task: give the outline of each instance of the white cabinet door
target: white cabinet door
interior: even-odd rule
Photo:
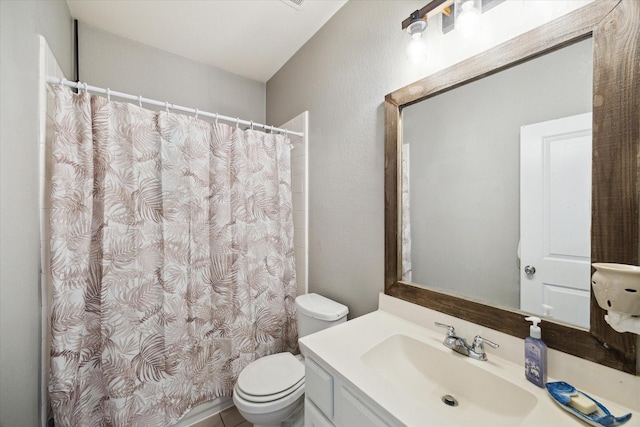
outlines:
[[[521,127],[521,275],[521,310],[541,315],[545,314],[544,305],[550,306],[551,316],[558,320],[589,328],[590,283],[591,168],[592,114],[588,113]]]
[[[364,404],[353,394],[347,389],[341,386],[339,395],[340,401],[337,405],[340,405],[338,425],[345,427],[387,427],[389,426]]]
[[[333,419],[334,413],[334,398],[333,391],[334,385],[333,376],[310,358],[306,358],[305,363],[305,390],[306,398],[312,401],[319,410],[329,419]]]
[[[313,403],[310,399],[305,399],[304,418],[304,426],[307,427],[335,427],[322,413]]]
[[[313,359],[308,354],[305,360],[306,369],[305,388],[305,409],[304,422],[306,427],[388,427],[402,425],[382,408],[359,391],[346,384],[345,379],[335,372],[331,367]]]

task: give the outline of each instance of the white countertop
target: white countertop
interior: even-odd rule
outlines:
[[[393,386],[362,361],[361,356],[385,339],[397,334],[401,334],[433,346],[442,350],[442,357],[461,357],[442,345],[446,331],[434,331],[384,311],[379,310],[321,332],[301,338],[300,345],[303,353],[328,365],[352,385],[372,399],[403,424],[410,426],[422,426],[431,425],[441,427],[457,425],[445,417],[447,408],[440,400],[433,402],[420,401],[410,394]],[[561,409],[551,398],[545,390],[528,382],[524,376],[523,366],[498,357],[487,348],[488,361],[480,361],[465,357],[463,362],[472,364],[523,388],[534,395],[537,399],[536,405],[529,415],[518,425],[523,427],[558,426],[586,426],[579,419]],[[618,416],[633,412],[633,416],[626,426],[640,426],[640,415],[618,404],[599,397],[593,390],[583,390],[610,410],[612,414]],[[476,420],[476,425],[482,425],[482,420]],[[550,377],[547,381],[557,381]]]

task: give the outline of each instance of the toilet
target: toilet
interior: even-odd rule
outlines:
[[[242,416],[256,427],[302,426],[305,383],[305,375],[304,359],[302,355],[296,356],[288,352],[284,352],[266,356],[252,362],[243,369],[234,388],[233,399],[235,405]],[[297,316],[297,326],[299,338],[344,322],[348,313],[348,307],[317,294],[311,293],[298,296],[295,301]]]

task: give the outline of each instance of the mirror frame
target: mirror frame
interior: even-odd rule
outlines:
[[[402,281],[400,215],[401,199],[402,108],[519,64],[589,37],[593,37],[593,120],[591,262],[612,262],[640,265],[640,83],[636,68],[640,60],[640,2],[633,0],[596,0],[579,9],[477,55],[388,94],[385,98],[385,294],[395,297],[521,338],[528,336],[529,328],[521,311],[486,304]],[[622,371],[637,375],[637,337],[630,333],[616,333],[604,320],[605,311],[599,307],[591,292],[590,331],[549,320],[545,322],[544,341],[551,348]]]

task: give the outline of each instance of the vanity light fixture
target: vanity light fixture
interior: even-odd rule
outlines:
[[[402,29],[406,31],[410,35],[412,39],[407,46],[407,53],[410,60],[415,63],[421,63],[426,59],[427,47],[422,37],[423,33],[427,26],[427,20],[431,17],[441,12],[447,14],[451,14],[451,6],[455,0],[433,0],[422,8],[411,13],[409,17],[402,22]]]
[[[455,25],[462,33],[465,38],[471,36],[476,32],[479,22],[479,18],[482,11],[482,0],[455,0],[454,11],[455,9]]]
[[[433,0],[422,8],[411,13],[409,17],[402,21],[402,29],[408,33],[412,38],[411,46],[415,40],[420,39],[427,26],[428,19],[436,15],[441,13],[443,17],[443,32],[447,32],[454,28],[454,24],[462,32],[464,36],[473,35],[476,31],[479,25],[479,16],[485,11],[490,9],[496,5],[501,3],[505,0]],[[408,46],[408,50],[415,49]],[[445,24],[444,20],[449,21]]]
[[[419,17],[419,11],[417,10],[410,15],[411,22],[406,28],[407,33],[410,35],[413,40],[420,39],[424,30],[425,30],[427,26],[426,15],[423,17]]]
[[[409,17],[402,22],[402,28],[410,35],[412,39],[407,46],[407,54],[411,62],[418,64],[425,61],[427,54],[427,48],[426,43],[422,39],[422,35],[427,26],[427,20],[431,17],[441,12],[447,15],[451,14],[451,7],[455,0],[433,0],[422,8],[411,13]]]
[[[454,3],[454,0],[433,0],[422,8],[411,13],[409,17],[402,21],[402,30],[406,30],[413,37],[415,27],[410,30],[410,27],[415,23],[421,20],[425,22],[423,27],[421,23],[416,25],[422,26],[420,33],[426,28],[426,21],[433,16],[441,12],[447,15],[451,14],[451,7]]]
[[[411,21],[406,30],[412,39],[407,46],[407,54],[412,63],[418,64],[421,63],[426,59],[427,47],[422,37],[423,33],[427,26],[426,15],[423,18],[419,17],[419,11],[417,10],[410,15]]]

